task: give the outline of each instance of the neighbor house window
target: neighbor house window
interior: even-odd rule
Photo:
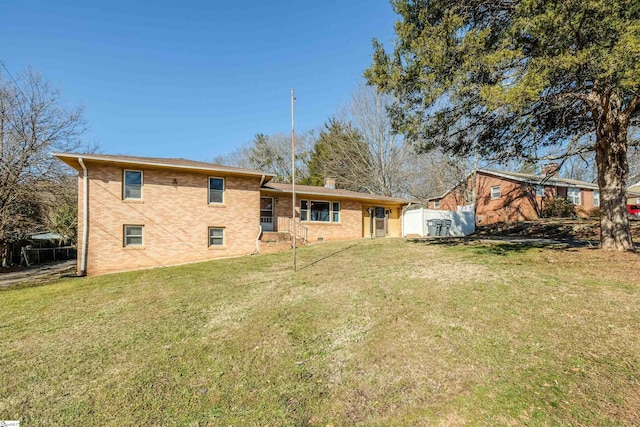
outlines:
[[[138,225],[124,225],[124,247],[135,246],[143,246],[143,230],[144,226]]]
[[[579,205],[581,204],[580,199],[580,189],[578,188],[568,188],[567,193],[567,200],[571,203],[575,205]]]
[[[439,209],[440,207],[440,200],[435,200],[434,203],[434,209]]]
[[[600,205],[600,197],[599,192],[598,190],[594,190],[593,193],[593,206],[595,207],[599,207]]]
[[[310,201],[310,221],[325,222],[330,222],[330,202],[314,201]]]
[[[123,198],[131,200],[142,200],[143,171],[125,170],[124,172],[123,187]]]
[[[332,222],[339,222],[340,220],[340,202],[332,202]]]
[[[300,205],[300,220],[303,221],[307,221],[308,219],[308,201],[306,200],[301,200]]]
[[[225,183],[223,178],[219,178],[209,177],[209,197],[208,202],[211,204],[222,204],[224,201],[224,197]]]
[[[209,227],[209,246],[224,246],[224,228],[221,228]]]
[[[501,186],[495,186],[491,187],[491,199],[497,199],[501,197]]]
[[[536,196],[539,197],[543,197],[544,195],[544,186],[542,185],[537,185],[536,188]]]

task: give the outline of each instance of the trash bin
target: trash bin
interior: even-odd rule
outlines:
[[[441,236],[441,232],[443,224],[443,220],[439,219],[436,219],[435,222],[437,230],[435,236]]]
[[[428,236],[432,237],[434,236],[438,236],[438,228],[436,222],[436,220],[427,220],[428,234]]]
[[[449,235],[449,231],[452,221],[448,219],[444,219],[446,220],[443,220],[443,225],[441,230],[440,231],[440,236],[447,236]]]

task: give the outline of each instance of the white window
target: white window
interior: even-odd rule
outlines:
[[[434,209],[439,209],[440,207],[440,200],[438,199],[439,200],[435,200],[434,203]]]
[[[340,202],[333,202],[332,205],[332,222],[340,222]]]
[[[593,206],[595,207],[599,207],[600,205],[600,199],[599,190],[594,190],[593,193]]]
[[[579,205],[581,204],[580,197],[580,189],[578,188],[568,188],[567,193],[567,200],[571,203],[575,205]]]
[[[310,201],[310,221],[323,222],[330,222],[330,203],[322,201]]]
[[[501,186],[495,186],[491,187],[491,199],[499,199],[501,196]]]
[[[133,246],[143,246],[143,230],[144,226],[138,225],[124,225],[124,247]]]
[[[209,227],[209,246],[224,246],[224,228]]]
[[[542,185],[537,185],[536,188],[536,196],[539,197],[543,197],[544,195],[544,186]]]
[[[123,199],[128,200],[142,200],[143,171],[128,170],[124,170],[123,189]]]
[[[208,204],[222,204],[224,201],[224,197],[225,183],[223,178],[209,177],[209,193]]]
[[[300,203],[300,221],[323,222],[332,222],[336,223],[340,222],[340,210],[341,212],[340,202],[317,201],[301,200]]]

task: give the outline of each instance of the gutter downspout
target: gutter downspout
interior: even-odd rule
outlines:
[[[78,157],[78,164],[82,167],[83,171],[83,231],[82,244],[81,257],[80,276],[86,276],[87,256],[87,249],[88,227],[88,171],[83,161],[82,157]]]
[[[255,255],[259,253],[260,245],[260,244],[259,240],[263,230],[261,225],[259,225],[259,232],[256,238],[256,250],[250,255]]]

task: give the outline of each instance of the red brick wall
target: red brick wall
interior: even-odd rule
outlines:
[[[521,182],[482,173],[477,174],[477,191],[476,220],[477,224],[491,224],[499,222],[511,222],[538,219],[544,206],[544,201],[554,197],[567,198],[567,187],[544,186],[544,198],[535,196],[536,186],[529,186]],[[464,188],[461,187],[452,191],[440,200],[440,205],[438,209],[455,211],[457,207],[466,204],[463,196]],[[581,204],[576,206],[576,213],[581,216],[588,216],[593,206],[593,190],[582,188],[581,193]],[[491,199],[491,190],[492,186],[501,186],[501,196],[496,199]],[[427,206],[431,209],[436,209],[433,199]],[[472,191],[471,178],[469,178],[468,185],[469,191]]]
[[[255,242],[259,227],[259,178],[230,176],[165,169],[139,168],[126,168],[143,171],[143,201],[122,200],[122,183],[124,167],[87,162],[89,177],[89,225],[87,274],[91,275],[192,262],[230,256],[250,254],[255,250]],[[225,177],[225,203],[221,205],[208,204],[208,176]],[[124,247],[123,225],[144,225],[144,247]],[[208,227],[224,227],[225,247],[208,247]],[[79,181],[79,235],[82,240],[83,191],[82,177]]]
[[[485,174],[479,173],[477,177],[477,191],[476,218],[477,224],[490,224],[498,222],[511,222],[536,219],[539,217],[538,212],[540,208],[541,198],[535,196],[535,187],[529,187],[520,182],[505,179]],[[500,186],[501,192],[501,196],[496,199],[491,199],[491,188],[495,186]]]

